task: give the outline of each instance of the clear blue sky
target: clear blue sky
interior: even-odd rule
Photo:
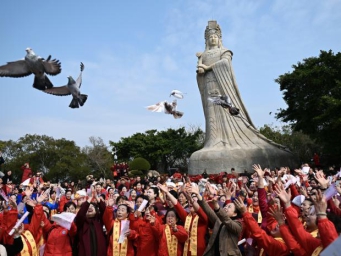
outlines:
[[[68,108],[72,97],[55,97],[32,88],[33,76],[22,78],[0,78],[0,106],[1,110],[0,140],[16,140],[27,134],[45,135],[73,140],[80,146],[88,145],[90,136],[101,137],[105,143],[151,129],[177,128],[181,126],[199,126],[204,130],[205,124],[200,97],[196,82],[196,53],[204,50],[204,31],[208,20],[217,20],[222,29],[224,46],[234,51],[233,66],[241,95],[253,121],[258,128],[266,124],[280,125],[269,112],[275,113],[277,109],[285,107],[279,87],[274,81],[278,76],[292,70],[291,66],[307,57],[318,56],[320,50],[332,50],[339,53],[341,46],[341,0],[303,0],[299,1],[267,0],[231,0],[115,1],[68,1],[64,0],[54,1],[38,0],[33,2],[21,1],[3,1],[0,11],[0,34],[1,40],[0,65],[23,58],[27,47],[31,47],[37,54],[45,58],[50,54],[62,62],[62,73],[50,79],[55,86],[66,85],[68,74],[78,78],[80,61],[85,64],[81,92],[90,96],[84,106],[78,109]],[[178,110],[185,112],[183,119],[175,120],[169,115],[148,112],[144,107],[162,100],[169,100],[169,94],[174,88],[187,93],[182,101],[178,100]]]

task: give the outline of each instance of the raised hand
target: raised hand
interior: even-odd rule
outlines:
[[[322,217],[326,217],[327,206],[327,202],[325,197],[321,190],[318,190],[315,200],[313,200],[317,216],[319,217],[324,216]]]
[[[158,182],[157,186],[161,191],[165,193],[169,192],[168,187],[159,183]]]
[[[259,164],[257,165],[255,164],[251,167],[253,167],[253,170],[257,172],[259,178],[263,178],[265,173],[265,170],[264,172]]]
[[[114,199],[114,195],[110,195],[108,201],[107,200],[107,205],[112,207],[115,203],[116,200]]]
[[[125,201],[124,204],[128,205],[129,208],[133,210],[135,209],[135,203],[132,201]]]
[[[291,192],[292,191],[288,190],[288,194],[285,190],[283,184],[279,185],[281,186],[277,185],[275,187],[275,191],[278,196],[285,205],[286,209],[287,208],[291,205]]]
[[[206,184],[206,189],[209,193],[211,197],[215,197],[217,194],[217,192],[215,188],[214,189],[208,181]]]
[[[285,220],[284,215],[282,209],[278,209],[274,207],[270,207],[268,213],[270,215],[275,218],[279,225],[281,225],[285,224]]]
[[[315,175],[316,180],[318,181],[322,189],[324,189],[328,188],[329,184],[329,181],[328,180],[324,178],[324,175],[322,170],[318,171],[317,171]]]
[[[150,223],[152,225],[156,224],[155,223],[155,219],[156,219],[154,216],[150,215],[146,218]]]
[[[244,214],[247,210],[245,205],[241,198],[238,197],[238,198],[234,200],[234,202],[236,209],[238,209],[241,214]]]

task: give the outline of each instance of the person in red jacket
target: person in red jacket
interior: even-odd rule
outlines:
[[[60,199],[58,211],[59,209],[59,212],[63,212],[64,210],[64,205],[68,202],[72,202],[72,200],[71,195],[72,197],[72,191],[70,190],[66,190],[65,195],[63,195]]]
[[[132,229],[136,230],[139,235],[135,243],[137,248],[136,256],[142,256],[146,255],[151,256],[157,256],[158,251],[159,247],[159,237],[152,231],[152,227],[150,222],[151,216],[155,217],[159,219],[157,215],[157,208],[154,206],[149,206],[148,203],[145,209],[144,216],[141,215],[142,213],[138,211],[135,211],[135,216],[131,216],[130,219],[132,222]]]
[[[116,255],[125,256],[134,256],[135,254],[133,246],[133,242],[137,239],[138,235],[136,231],[131,229],[130,222],[129,225],[129,229],[125,231],[122,235],[123,239],[122,243],[119,243],[119,239],[121,236],[122,229],[121,228],[122,223],[126,223],[129,213],[129,208],[127,205],[123,204],[118,205],[115,219],[113,219],[114,211],[113,207],[115,202],[113,198],[109,198],[108,205],[105,210],[103,217],[103,222],[107,231],[109,239],[109,245],[107,251],[108,256]]]
[[[158,256],[183,256],[183,248],[185,243],[188,238],[188,234],[186,230],[181,226],[177,225],[178,219],[177,215],[174,209],[169,209],[165,216],[165,225],[161,224],[155,217],[151,216],[150,219],[150,224],[151,222],[153,232],[160,238]]]
[[[32,177],[33,173],[30,167],[29,168],[29,163],[25,163],[22,167],[21,165],[21,169],[23,172],[21,182],[22,183],[26,180]]]
[[[205,237],[207,233],[208,227],[208,218],[207,216],[197,203],[193,197],[193,199],[189,197],[190,202],[189,205],[189,214],[172,194],[171,194],[166,186],[158,184],[158,188],[166,194],[168,199],[172,202],[176,211],[184,225],[185,228],[188,233],[189,237],[185,244],[184,251],[184,256],[192,256],[190,255],[202,256],[206,248],[206,244]],[[196,186],[190,189],[191,192],[195,194],[192,195],[197,199],[196,193],[199,193],[199,188]],[[196,191],[191,191],[194,189]],[[194,241],[192,237],[195,239]]]
[[[234,201],[236,208],[240,211],[243,216],[243,222],[247,229],[251,231],[253,238],[257,241],[257,245],[265,251],[268,255],[287,256],[291,253],[284,241],[281,237],[278,225],[271,231],[271,235],[269,235],[262,229],[258,225],[258,224],[251,214],[247,210],[242,200],[238,198]]]
[[[43,214],[43,231],[46,238],[45,248],[44,252],[44,256],[72,256],[72,245],[71,243],[73,238],[77,233],[77,227],[73,221],[69,230],[55,223],[51,224],[49,220]]]

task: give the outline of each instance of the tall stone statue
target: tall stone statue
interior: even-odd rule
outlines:
[[[189,164],[189,172],[192,174],[202,173],[206,168],[209,173],[218,173],[222,171],[227,171],[233,167],[240,171],[251,169],[252,164],[259,163],[265,167],[288,166],[295,164],[296,160],[292,154],[282,146],[268,139],[259,133],[254,126],[241,98],[232,67],[232,51],[224,47],[222,43],[222,33],[220,28],[216,21],[209,21],[205,31],[205,41],[206,45],[204,53],[197,53],[198,60],[197,71],[197,81],[201,97],[206,123],[204,148],[192,154]],[[227,108],[212,103],[209,98],[217,98],[222,96],[229,100],[230,105],[239,110],[239,115],[231,115]]]

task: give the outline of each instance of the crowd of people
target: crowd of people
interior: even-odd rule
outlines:
[[[34,173],[27,162],[22,167],[23,174],[21,184],[13,184],[11,171],[6,171],[0,181],[1,212],[0,217],[0,255],[37,255],[48,256],[52,255],[109,256],[152,256],[253,255],[283,256],[292,255],[318,255],[339,238],[341,232],[340,183],[341,171],[331,166],[328,175],[321,170],[304,165],[300,169],[292,170],[286,167],[270,170],[254,164],[252,173],[238,173],[232,168],[230,173],[224,172],[214,175],[205,172],[201,175],[190,176],[177,172],[171,175],[155,175],[156,171],[145,177],[131,177],[125,176],[129,172],[114,168],[112,177],[103,177],[96,179],[90,174],[84,182],[67,182],[60,184],[54,184],[44,179],[42,173]]]

